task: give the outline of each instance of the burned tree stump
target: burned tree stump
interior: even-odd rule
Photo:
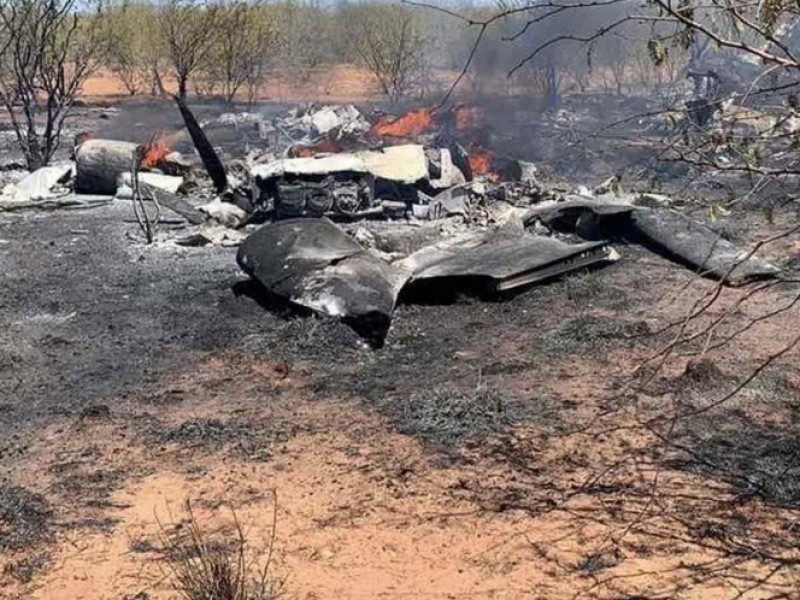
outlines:
[[[76,180],[75,191],[79,193],[92,194],[114,194],[117,189],[117,182],[119,175],[130,170],[133,158],[138,145],[131,142],[101,139],[90,139],[85,141],[77,148],[75,156],[76,164]]]
[[[217,193],[222,193],[228,186],[228,182],[225,168],[205,133],[186,103],[180,96],[173,96],[178,106],[187,129],[206,170],[215,186]]]

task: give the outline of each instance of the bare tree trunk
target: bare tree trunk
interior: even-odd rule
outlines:
[[[47,161],[44,156],[44,154],[37,140],[35,139],[28,139],[27,152],[25,153],[26,163],[29,170],[34,171],[46,165]]]
[[[162,78],[156,66],[152,66],[151,70],[152,72],[152,91],[153,95],[166,96],[166,91],[163,82]]]
[[[178,96],[184,101],[187,97],[188,77],[182,74],[178,74]]]

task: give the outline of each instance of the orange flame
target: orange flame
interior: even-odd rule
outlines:
[[[382,116],[379,120],[372,128],[372,132],[380,136],[391,137],[410,137],[422,134],[428,130],[433,123],[433,113],[431,109],[421,108],[409,112],[399,117],[395,118],[387,116]]]
[[[141,167],[148,168],[156,167],[171,151],[170,143],[167,136],[162,135],[154,138],[146,147],[142,158]]]
[[[493,181],[498,181],[502,179],[502,175],[494,169],[494,163],[492,155],[488,152],[477,147],[473,147],[469,153],[468,161],[473,176],[484,176]]]

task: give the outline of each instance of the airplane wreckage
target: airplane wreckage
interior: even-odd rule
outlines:
[[[252,119],[266,148],[281,150],[263,153],[242,164],[224,166],[199,123],[183,101],[176,99],[191,138],[213,186],[214,203],[196,207],[180,194],[188,166],[168,148],[153,142],[146,147],[109,140],[84,139],[76,148],[75,163],[70,169],[46,167],[47,173],[33,174],[0,196],[0,210],[30,199],[32,187],[38,189],[36,200],[47,199],[47,186],[63,186],[73,173],[76,191],[148,199],[183,216],[199,230],[184,243],[203,243],[220,239],[239,245],[237,264],[269,293],[319,313],[343,319],[375,347],[383,344],[401,290],[466,289],[494,296],[582,269],[602,267],[619,259],[618,245],[638,244],[708,276],[734,286],[779,275],[780,269],[731,243],[709,227],[667,207],[670,199],[652,194],[622,194],[611,180],[593,190],[558,192],[539,184],[533,164],[494,156],[475,144],[461,145],[476,110],[463,106],[440,112],[418,109],[396,118],[381,116],[374,123],[352,106],[307,107],[270,122]],[[250,113],[219,117],[245,121]]]

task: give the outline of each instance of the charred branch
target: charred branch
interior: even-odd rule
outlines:
[[[207,216],[193,206],[186,200],[174,194],[139,180],[138,185],[143,196],[156,199],[162,205],[185,218],[190,224],[202,224],[207,220]]]
[[[193,114],[183,99],[179,96],[174,96],[174,99],[178,106],[188,131],[200,158],[213,183],[217,193],[222,193],[228,188],[228,181],[225,169],[216,152]]]

